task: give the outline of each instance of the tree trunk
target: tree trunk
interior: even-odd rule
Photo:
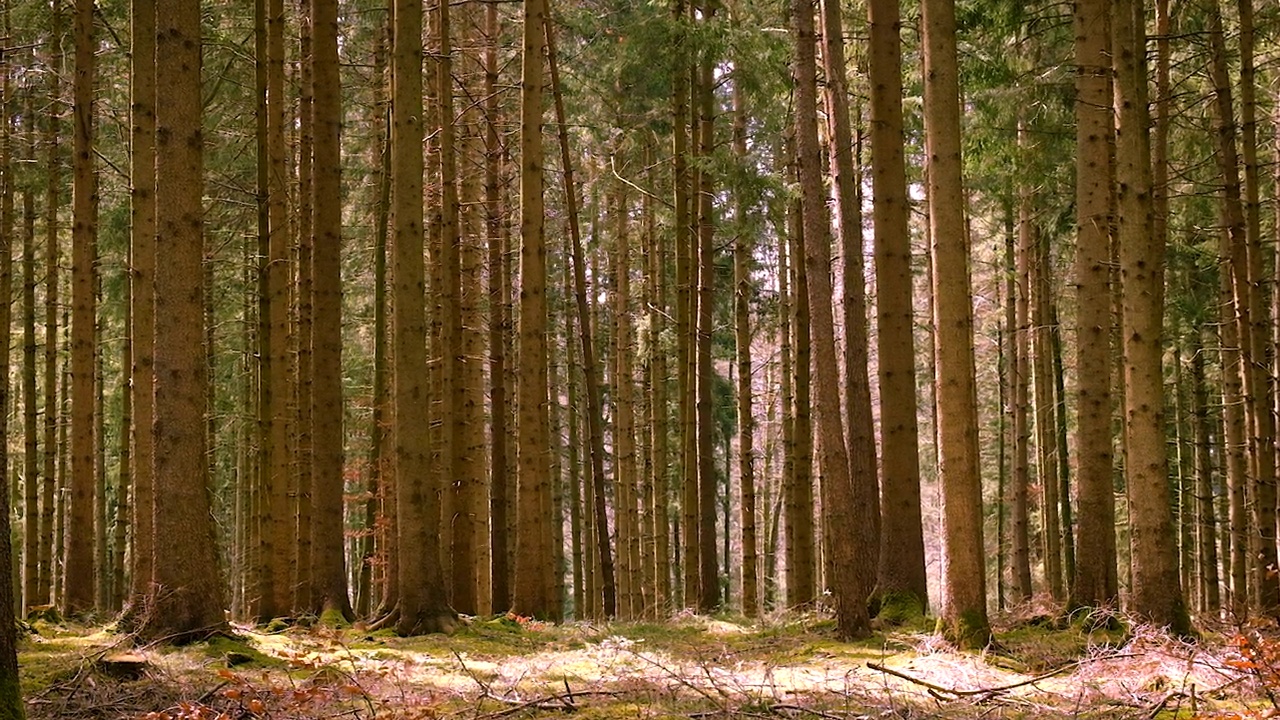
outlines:
[[[882,457],[882,533],[879,559],[878,586],[882,604],[900,601],[923,612],[927,604],[927,585],[921,512],[912,285],[911,251],[903,133],[901,31],[900,7],[896,0],[872,0],[867,4],[870,28],[869,75],[872,190],[877,298],[877,337]]]
[[[312,0],[314,158],[312,268],[314,325],[312,331],[312,408],[313,432],[312,501],[314,509],[311,544],[312,607],[323,618],[351,620],[354,616],[349,600],[344,547],[344,461],[343,446],[341,230],[342,223],[340,130],[342,113],[339,74],[337,0]]]
[[[58,212],[61,201],[61,153],[58,142],[61,133],[60,106],[60,77],[62,73],[62,13],[60,0],[54,0],[51,9],[51,27],[48,60],[50,66],[48,94],[50,111],[46,120],[42,144],[46,151],[47,177],[44,224],[45,236],[45,294],[43,404],[44,411],[43,434],[43,462],[41,502],[41,531],[39,553],[39,592],[35,604],[48,604],[54,600],[56,543],[61,544],[61,537],[55,540],[58,496],[57,456],[58,402],[58,320],[60,261]]]
[[[715,424],[712,386],[716,378],[712,355],[712,342],[716,288],[714,238],[716,220],[713,199],[714,187],[711,168],[704,163],[696,172],[697,222],[697,288],[695,329],[697,440],[697,524],[700,591],[697,606],[700,612],[710,614],[720,607],[720,583],[716,543],[717,482],[714,452]],[[698,132],[698,154],[701,159],[711,159],[715,145],[714,68],[715,60],[708,49],[703,49],[703,56],[696,72],[698,77],[694,93],[697,104]],[[701,9],[703,25],[709,27],[715,22],[715,2],[705,0]]]
[[[817,569],[813,483],[813,429],[811,419],[811,332],[807,270],[804,262],[806,235],[800,202],[797,198],[791,210],[793,230],[790,234],[789,268],[793,275],[791,326],[793,354],[793,443],[794,457],[787,500],[788,572],[788,606],[799,609],[809,609],[817,599]]]
[[[1009,373],[1006,411],[1010,417],[1011,459],[1010,511],[1011,515],[1011,589],[1019,603],[1029,601],[1033,593],[1030,563],[1029,499],[1030,489],[1028,410],[1028,343],[1029,321],[1027,287],[1019,282],[1025,246],[1030,244],[1032,235],[1030,197],[1021,192],[1018,204],[1018,243],[1015,249],[1014,234],[1009,226],[1006,238],[1006,306],[1005,331],[1008,335],[1010,352],[1005,361]],[[1024,120],[1019,118],[1019,145],[1025,142]],[[1027,176],[1025,167],[1021,175]]]
[[[756,427],[754,411],[751,317],[750,307],[753,291],[751,274],[755,242],[751,230],[756,229],[749,218],[753,208],[740,199],[736,210],[739,229],[734,241],[734,321],[737,380],[738,464],[741,493],[740,516],[742,539],[742,614],[750,619],[759,615],[758,540],[756,517],[756,491],[754,439]],[[738,81],[733,84],[733,153],[739,157],[747,157],[747,118],[742,83]]]
[[[1110,339],[1112,323],[1110,304],[1111,140],[1113,134],[1110,81],[1110,0],[1082,0],[1075,5],[1075,25],[1077,149],[1077,240],[1075,270],[1078,303],[1077,324],[1076,392],[1078,412],[1075,455],[1079,502],[1078,551],[1072,606],[1113,607],[1118,599],[1112,466],[1113,444],[1112,429]]]
[[[956,58],[956,30],[953,0],[927,0],[923,3],[926,154],[928,158],[928,189],[934,274],[935,315],[940,468],[945,504],[946,583],[944,609],[939,625],[945,636],[965,648],[985,647],[992,638],[986,614],[985,569],[973,343],[973,315],[969,273],[969,251],[965,228],[965,198],[962,178],[959,94]]]
[[[7,445],[0,449],[0,568],[4,568],[0,575],[0,717],[4,720],[21,720],[24,716],[24,707],[21,697],[17,659],[17,629],[14,592],[23,586],[16,583],[11,533],[9,451]],[[0,73],[3,77],[0,111],[4,118],[4,128],[0,132],[0,171],[5,179],[3,197],[0,201],[0,299],[0,326],[8,330],[12,327],[13,244],[15,222],[15,184],[13,180],[13,118],[16,114],[12,91],[9,50],[0,51]],[[0,408],[9,408],[12,332],[6,332],[0,343]],[[4,5],[3,25],[6,36],[11,37],[10,3]],[[0,436],[8,437],[8,412],[0,413]],[[28,515],[32,514],[33,506],[28,505],[23,511]]]
[[[402,635],[453,631],[457,618],[446,602],[446,587],[440,562],[439,489],[428,480],[429,450],[425,378],[426,341],[423,203],[423,157],[420,149],[423,141],[422,4],[413,0],[395,0],[394,8],[393,71],[392,106],[393,308],[393,427],[398,556],[398,619],[395,630]]]
[[[520,274],[521,278],[518,417],[517,545],[513,607],[518,613],[553,620],[560,616],[560,599],[553,597],[552,498],[547,417],[548,408],[547,365],[546,246],[544,241],[542,118],[546,3],[542,0],[529,0],[524,7],[522,60],[520,140],[521,150]]]
[[[1261,252],[1256,231],[1252,231],[1243,201],[1228,65],[1219,7],[1216,1],[1209,4],[1210,73],[1215,89],[1216,153],[1223,184],[1222,217],[1226,230],[1222,249],[1223,269],[1228,278],[1229,310],[1234,311],[1234,340],[1239,351],[1232,351],[1224,374],[1235,367],[1241,380],[1244,419],[1243,428],[1228,428],[1228,432],[1253,432],[1247,440],[1247,471],[1252,480],[1252,514],[1256,544],[1252,574],[1260,610],[1268,615],[1280,611],[1280,580],[1272,571],[1276,563],[1276,475],[1274,449],[1274,420],[1265,367],[1267,333],[1256,328],[1258,322],[1269,328],[1269,311],[1256,284],[1261,280]],[[1229,392],[1232,384],[1224,383]]]
[[[596,561],[600,570],[599,582],[605,615],[611,617],[617,612],[617,588],[615,583],[613,558],[609,543],[605,498],[603,411],[600,396],[600,385],[592,331],[592,320],[587,298],[586,269],[577,210],[579,196],[568,144],[567,123],[560,86],[553,28],[549,15],[539,19],[545,26],[551,85],[553,91],[568,218],[574,268],[574,288],[583,363],[592,483],[590,511],[595,532]],[[536,150],[541,153],[541,135],[536,138]],[[525,130],[529,134],[541,126],[539,124]],[[536,188],[541,201],[541,179]],[[532,123],[540,117],[527,119]],[[522,266],[522,279],[526,269]]]
[[[218,568],[208,486],[205,430],[206,374],[203,329],[203,238],[200,31],[200,6],[193,1],[156,5],[156,84],[165,89],[167,102],[156,105],[156,255],[155,292],[155,305],[165,310],[155,316],[154,339],[155,415],[151,429],[154,445],[166,451],[154,454],[154,474],[167,481],[157,485],[153,500],[154,558],[147,601],[137,611],[139,637],[179,642],[206,637],[225,630],[222,580]]]
[[[839,387],[832,306],[830,223],[826,213],[817,125],[817,91],[813,0],[792,0],[792,16],[795,51],[797,164],[800,177],[804,235],[804,255],[813,345],[812,368],[819,387],[829,389]],[[818,446],[824,482],[824,513],[830,523],[826,531],[841,527],[843,542],[828,542],[833,576],[827,580],[835,596],[837,635],[846,640],[871,634],[866,602],[874,579],[871,562],[875,540],[871,515],[879,510],[874,495],[874,461],[871,465],[872,482],[860,477],[856,483],[849,475],[850,468],[838,393],[823,391],[816,396],[814,406],[818,424]]]
[[[1116,152],[1117,208],[1117,240],[1120,250],[1123,307],[1125,468],[1129,505],[1133,583],[1130,595],[1130,609],[1148,621],[1182,636],[1190,633],[1191,627],[1179,580],[1178,555],[1172,515],[1165,434],[1162,359],[1162,337],[1164,248],[1153,235],[1151,195],[1152,187],[1147,96],[1145,13],[1142,0],[1116,0],[1113,14],[1116,106],[1119,110]]]

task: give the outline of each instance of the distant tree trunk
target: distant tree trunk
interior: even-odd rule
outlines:
[[[1222,216],[1226,230],[1221,254],[1229,282],[1230,309],[1234,310],[1235,339],[1239,359],[1237,367],[1241,380],[1245,429],[1253,431],[1246,447],[1248,454],[1248,474],[1252,479],[1252,517],[1257,544],[1253,567],[1253,578],[1260,610],[1268,615],[1280,612],[1280,580],[1273,571],[1277,561],[1275,520],[1276,508],[1276,464],[1274,448],[1274,420],[1265,368],[1268,334],[1257,325],[1269,328],[1269,309],[1255,285],[1263,279],[1259,231],[1250,227],[1252,220],[1243,201],[1230,82],[1220,9],[1216,1],[1209,3],[1210,72],[1215,89],[1215,113],[1218,168],[1223,181]]]
[[[923,3],[926,153],[929,158],[928,181],[934,279],[937,376],[940,467],[945,503],[946,600],[939,626],[945,636],[963,647],[985,647],[991,636],[986,611],[985,572],[973,341],[973,315],[969,273],[969,251],[965,228],[965,200],[962,175],[954,1],[950,0],[927,0]]]
[[[507,233],[501,191],[503,150],[498,131],[500,116],[497,87],[499,77],[498,42],[498,7],[491,3],[486,5],[484,64],[484,110],[486,115],[484,200],[485,206],[485,228],[488,256],[490,433],[491,437],[490,464],[490,538],[492,611],[501,613],[511,607],[508,523],[511,514],[509,488],[513,479],[506,472],[511,440],[507,423],[510,412],[510,400],[506,391],[507,360],[506,351],[507,338],[512,330],[506,323],[509,303],[509,278],[504,271]]]
[[[637,483],[635,386],[633,356],[635,352],[630,313],[630,246],[634,239],[630,236],[629,211],[625,186],[615,181],[613,192],[613,212],[615,221],[613,277],[614,297],[614,364],[613,383],[615,402],[614,418],[615,480],[614,490],[619,584],[618,615],[619,619],[634,619],[642,614],[640,571]]]
[[[1126,480],[1129,504],[1133,582],[1130,595],[1130,609],[1149,621],[1181,636],[1192,629],[1179,582],[1178,555],[1169,486],[1164,416],[1164,390],[1162,366],[1162,338],[1164,248],[1153,235],[1151,195],[1152,186],[1147,93],[1145,14],[1143,0],[1116,0],[1113,15],[1116,106],[1119,110],[1116,151],[1117,208],[1117,240],[1120,250],[1123,301],[1122,330],[1124,353]]]
[[[742,614],[749,618],[759,616],[758,539],[756,519],[756,490],[754,438],[756,427],[753,405],[754,396],[753,387],[754,376],[751,347],[752,335],[751,328],[752,270],[754,246],[750,217],[754,209],[739,199],[736,219],[741,225],[734,240],[734,323],[737,382],[738,466],[741,492],[740,515],[742,538]],[[733,153],[739,157],[747,157],[747,117],[742,83],[736,80],[733,85]]]
[[[716,288],[714,240],[715,224],[714,188],[712,169],[704,163],[696,173],[697,221],[697,286],[696,309],[696,355],[697,419],[698,549],[700,589],[697,609],[708,614],[721,607],[719,573],[716,543],[716,526],[717,482],[714,453],[715,424],[712,386],[716,378],[712,354],[712,342]],[[697,104],[699,158],[711,158],[715,147],[714,58],[706,48],[696,71],[698,77],[694,93]],[[716,4],[710,0],[704,0],[701,10],[703,25],[709,27],[715,22]]]
[[[651,395],[650,404],[653,420],[650,426],[652,455],[651,468],[653,491],[653,500],[650,510],[653,520],[654,589],[652,605],[655,617],[665,617],[672,605],[671,570],[671,530],[668,512],[671,452],[669,436],[668,344],[662,340],[670,308],[666,279],[670,253],[667,233],[652,232],[650,236],[648,270],[651,292],[648,315],[650,338]],[[648,221],[653,222],[652,211],[646,210]]]
[[[17,658],[17,629],[14,592],[23,586],[16,583],[11,531],[9,453],[7,445],[0,449],[0,568],[4,568],[0,575],[0,717],[4,720],[22,720],[25,711],[20,692]],[[3,128],[0,132],[0,171],[4,179],[3,197],[0,201],[0,297],[0,326],[10,330],[12,323],[13,243],[15,224],[15,190],[12,147],[16,109],[13,101],[9,49],[0,52],[0,73],[3,77],[0,112],[3,117]],[[0,408],[9,408],[12,332],[6,332],[0,340]],[[10,3],[5,2],[3,13],[4,34],[11,38]],[[0,413],[0,437],[8,437],[8,411]],[[31,515],[34,506],[29,505],[23,511]]]
[[[423,157],[420,149],[423,141],[422,4],[413,0],[394,1],[392,168],[393,244],[393,426],[398,555],[398,619],[395,630],[402,635],[452,631],[457,618],[446,602],[446,589],[440,561],[438,488],[428,482],[429,453],[425,377],[426,352],[425,277],[423,262]]]
[[[73,192],[72,320],[71,339],[72,386],[71,449],[72,470],[69,485],[69,527],[78,528],[65,536],[66,554],[64,608],[68,614],[79,615],[95,607],[94,586],[95,570],[94,533],[86,530],[94,527],[95,467],[94,425],[96,397],[95,388],[95,251],[97,220],[97,180],[93,153],[94,69],[93,1],[76,0],[74,27],[75,38]]]
[[[41,483],[38,449],[38,402],[36,376],[37,351],[35,329],[35,214],[33,193],[28,189],[23,189],[22,271],[23,275],[22,305],[23,321],[23,387],[24,483],[23,513],[24,529],[23,556],[23,615],[36,604],[41,594],[40,542],[41,536],[39,502]]]
[[[1028,358],[1029,306],[1026,285],[1020,281],[1025,246],[1030,244],[1033,234],[1029,195],[1018,199],[1018,243],[1015,249],[1012,227],[1006,235],[1006,332],[1009,337],[1006,367],[1009,373],[1006,411],[1010,417],[1011,461],[1010,511],[1011,515],[1011,589],[1019,603],[1029,600],[1033,593],[1030,563],[1029,499],[1030,487],[1028,408]],[[1020,117],[1019,140],[1025,143],[1023,121]],[[1028,171],[1024,168],[1021,173],[1024,178]]]
[[[521,279],[518,412],[517,545],[513,607],[518,613],[553,620],[560,616],[560,599],[553,597],[552,498],[548,428],[546,260],[543,205],[542,142],[543,57],[546,47],[544,17],[547,11],[544,0],[528,0],[524,7],[521,92],[520,153],[521,224],[520,275]]]
[[[587,407],[588,438],[591,461],[591,485],[589,510],[595,532],[595,560],[600,570],[599,585],[605,615],[611,617],[617,612],[617,588],[615,582],[613,558],[609,543],[605,498],[603,418],[591,317],[587,299],[586,270],[577,210],[579,196],[573,173],[573,164],[568,144],[567,123],[559,80],[557,55],[551,18],[539,15],[537,21],[545,23],[545,39],[547,43],[551,86],[553,91],[562,168],[574,272],[574,290],[580,337]],[[538,201],[541,201],[541,179],[537,180]],[[539,134],[535,148],[541,153],[541,138]],[[527,134],[540,127],[540,123],[525,130]],[[536,118],[529,116],[526,120],[532,124]],[[525,277],[526,268],[522,265],[521,276]],[[541,77],[541,68],[535,72]]]
[[[873,0],[867,4],[870,29],[869,71],[871,160],[877,303],[877,337],[882,457],[882,531],[878,578],[882,602],[896,595],[923,611],[928,602],[921,509],[912,284],[911,243],[903,138],[901,30],[900,6],[896,0]]]
[[[1217,546],[1217,522],[1214,505],[1214,477],[1208,403],[1208,395],[1202,329],[1192,328],[1190,355],[1191,417],[1195,450],[1196,540],[1197,538],[1201,589],[1201,611],[1216,617],[1221,607]]]
[[[1048,266],[1040,267],[1041,234],[1035,220],[1034,189],[1026,179],[1033,173],[1029,163],[1023,167],[1018,190],[1018,261],[1016,274],[1021,295],[1018,300],[1021,379],[1018,402],[1023,408],[1023,430],[1028,452],[1031,434],[1036,433],[1037,467],[1041,492],[1042,533],[1045,583],[1051,596],[1060,602],[1065,599],[1062,562],[1062,528],[1060,520],[1060,490],[1053,421],[1051,361],[1049,344],[1045,342],[1047,329],[1047,313],[1040,303],[1047,301],[1047,290],[1039,287],[1040,275],[1048,273]],[[1019,143],[1025,153],[1034,152],[1036,147],[1031,141],[1030,122],[1023,118],[1019,130]],[[1035,408],[1034,429],[1028,427],[1027,408]]]
[[[1082,0],[1075,5],[1076,52],[1077,184],[1077,243],[1075,269],[1078,302],[1077,329],[1076,391],[1078,399],[1076,442],[1076,475],[1078,484],[1079,522],[1077,531],[1078,557],[1071,606],[1113,607],[1118,599],[1112,465],[1113,456],[1110,343],[1112,322],[1110,306],[1111,147],[1112,121],[1110,78],[1110,0]]]
[[[699,570],[696,414],[695,410],[696,382],[693,366],[694,295],[692,291],[696,276],[693,260],[691,235],[692,215],[690,204],[691,175],[688,164],[690,87],[686,64],[687,5],[684,0],[672,0],[672,17],[677,29],[672,77],[673,131],[673,234],[676,257],[676,312],[677,410],[680,444],[679,476],[681,480],[680,508],[682,562],[681,597],[684,606],[693,606],[699,593]]]
[[[60,0],[53,0],[51,10],[51,27],[48,60],[51,70],[48,79],[49,110],[41,143],[46,152],[47,180],[44,213],[45,247],[45,294],[43,404],[44,411],[43,442],[44,446],[41,501],[41,532],[39,552],[39,592],[35,604],[50,604],[55,586],[55,539],[57,515],[55,505],[59,503],[57,466],[58,394],[58,320],[60,261],[58,215],[62,182],[59,142],[61,131],[60,108],[60,78],[62,71],[62,13]]]
[[[793,234],[798,231],[798,220],[793,211],[795,200],[787,200],[782,211],[783,219],[777,223],[777,281],[779,298],[777,314],[780,386],[779,394],[782,458],[778,498],[780,521],[787,540],[783,552],[785,594],[783,599],[786,607],[796,606],[796,565],[798,545],[795,535],[793,504],[795,500],[795,472],[794,373],[792,355],[793,342],[792,323],[792,291],[790,281],[790,263]],[[789,162],[783,164],[788,177],[794,172]]]
[[[165,262],[155,265],[155,305],[165,309],[154,317],[155,418],[151,429],[155,446],[165,450],[154,455],[154,476],[167,479],[155,489],[152,513],[154,521],[154,562],[147,602],[138,609],[136,632],[141,638],[179,642],[206,637],[225,630],[222,578],[218,570],[208,486],[205,429],[206,373],[203,334],[203,241],[200,22],[199,2],[160,3],[156,9],[156,84],[165,90],[167,102],[156,105],[156,187],[157,227],[155,254]]]
[[[793,439],[794,459],[787,502],[787,535],[793,556],[789,556],[788,605],[793,608],[809,609],[817,599],[818,566],[814,512],[812,403],[811,398],[811,327],[807,269],[804,260],[807,229],[803,225],[801,205],[797,198],[792,208],[793,228],[790,236],[789,263],[793,275],[792,306],[793,388]]]

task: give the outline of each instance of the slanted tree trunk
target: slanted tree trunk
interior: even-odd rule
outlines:
[[[957,78],[955,8],[953,0],[927,0],[923,3],[926,153],[928,157],[928,187],[934,280],[940,470],[945,506],[946,585],[944,609],[938,624],[944,635],[964,648],[984,647],[992,638],[986,612],[985,569],[973,343],[973,316],[969,274],[969,252],[964,217],[965,199],[962,176],[959,91]]]
[[[817,127],[816,45],[813,0],[792,0],[792,29],[795,51],[797,164],[800,178],[804,235],[804,252],[813,346],[813,372],[820,388],[839,388],[832,305],[830,224],[825,205]],[[830,523],[827,532],[840,527],[843,541],[827,543],[833,577],[827,579],[835,597],[837,633],[844,640],[870,635],[867,601],[874,579],[873,562],[875,543],[871,515],[879,510],[874,495],[874,479],[869,484],[864,477],[855,482],[849,476],[850,467],[838,394],[824,389],[813,399],[818,426],[818,446],[823,477],[825,515]]]
[[[1273,571],[1276,564],[1276,478],[1274,447],[1274,424],[1265,368],[1267,336],[1254,328],[1259,321],[1269,327],[1269,311],[1254,283],[1261,279],[1261,248],[1254,243],[1259,233],[1251,232],[1242,189],[1232,96],[1221,16],[1217,2],[1211,2],[1209,8],[1210,72],[1215,90],[1216,154],[1223,185],[1222,216],[1226,230],[1221,252],[1229,300],[1228,311],[1233,311],[1234,328],[1224,328],[1224,343],[1235,341],[1224,368],[1224,375],[1233,369],[1239,374],[1244,421],[1233,429],[1233,411],[1228,413],[1228,434],[1238,432],[1247,455],[1246,466],[1239,468],[1251,477],[1252,518],[1257,547],[1249,546],[1254,559],[1252,575],[1260,611],[1273,615],[1280,606],[1280,580]],[[1234,383],[1228,382],[1223,384],[1230,393]]]
[[[854,511],[858,514],[850,519],[862,530],[852,541],[865,544],[857,551],[867,554],[858,558],[852,568],[855,583],[848,588],[864,595],[856,601],[862,604],[875,588],[877,566],[867,558],[879,558],[881,520],[877,454],[868,365],[869,347],[863,254],[861,179],[856,169],[853,139],[848,107],[843,22],[839,3],[833,0],[822,1],[823,65],[827,80],[825,90],[831,153],[830,167],[836,192],[841,252],[843,256],[844,392],[847,437],[846,451],[853,506],[841,508],[843,493],[837,492],[824,501],[828,521],[837,520],[843,512]],[[831,521],[824,535],[831,559],[838,563],[843,553],[843,533],[837,530],[841,525]],[[851,569],[836,567],[834,581],[849,582],[840,578]],[[824,251],[830,264],[830,248]]]
[[[573,164],[569,149],[565,111],[560,87],[553,29],[550,17],[540,17],[539,21],[545,23],[545,38],[547,42],[551,86],[553,91],[568,219],[574,269],[574,291],[579,327],[586,398],[589,448],[591,459],[591,488],[588,509],[592,516],[592,527],[597,529],[595,536],[595,561],[600,569],[599,586],[605,615],[611,617],[617,612],[617,587],[615,583],[613,557],[609,543],[605,498],[603,417],[590,309],[587,302],[586,268],[577,209],[579,196],[573,173]],[[539,135],[536,147],[540,153],[541,140]],[[541,192],[540,179],[536,188]]]

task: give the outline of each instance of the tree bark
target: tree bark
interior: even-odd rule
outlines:
[[[960,102],[957,71],[955,8],[953,0],[927,0],[923,2],[926,148],[934,282],[940,471],[944,493],[945,546],[947,555],[944,610],[938,624],[944,635],[964,648],[984,647],[992,639],[986,611],[985,568],[973,342],[973,314],[969,272],[969,251],[964,218],[965,201],[961,159]]]
[[[1076,388],[1078,415],[1076,434],[1075,472],[1078,484],[1079,521],[1077,531],[1078,554],[1071,606],[1109,607],[1118,602],[1112,464],[1113,456],[1110,343],[1111,328],[1110,289],[1111,168],[1110,153],[1112,122],[1110,78],[1110,0],[1080,0],[1075,6],[1077,185],[1076,197],[1077,235],[1075,270],[1078,303],[1077,326]]]

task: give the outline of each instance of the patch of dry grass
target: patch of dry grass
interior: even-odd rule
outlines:
[[[1264,697],[1253,673],[1231,660],[1238,651],[1222,641],[1188,645],[1141,627],[1127,635],[1010,625],[1001,636],[1002,648],[979,654],[956,652],[931,633],[891,632],[854,645],[834,641],[829,625],[815,617],[778,619],[759,625],[686,616],[667,623],[553,626],[497,620],[475,621],[451,637],[403,638],[345,630],[295,628],[271,635],[242,627],[243,644],[257,653],[239,653],[237,667],[227,667],[227,647],[142,648],[147,670],[137,679],[112,678],[94,663],[120,644],[120,638],[98,629],[53,628],[24,642],[20,656],[31,718],[140,718],[203,720],[350,718],[491,720],[559,716],[569,711],[582,718],[747,717],[810,718],[919,717],[1109,717],[1130,718],[1183,717],[1241,708]]]

